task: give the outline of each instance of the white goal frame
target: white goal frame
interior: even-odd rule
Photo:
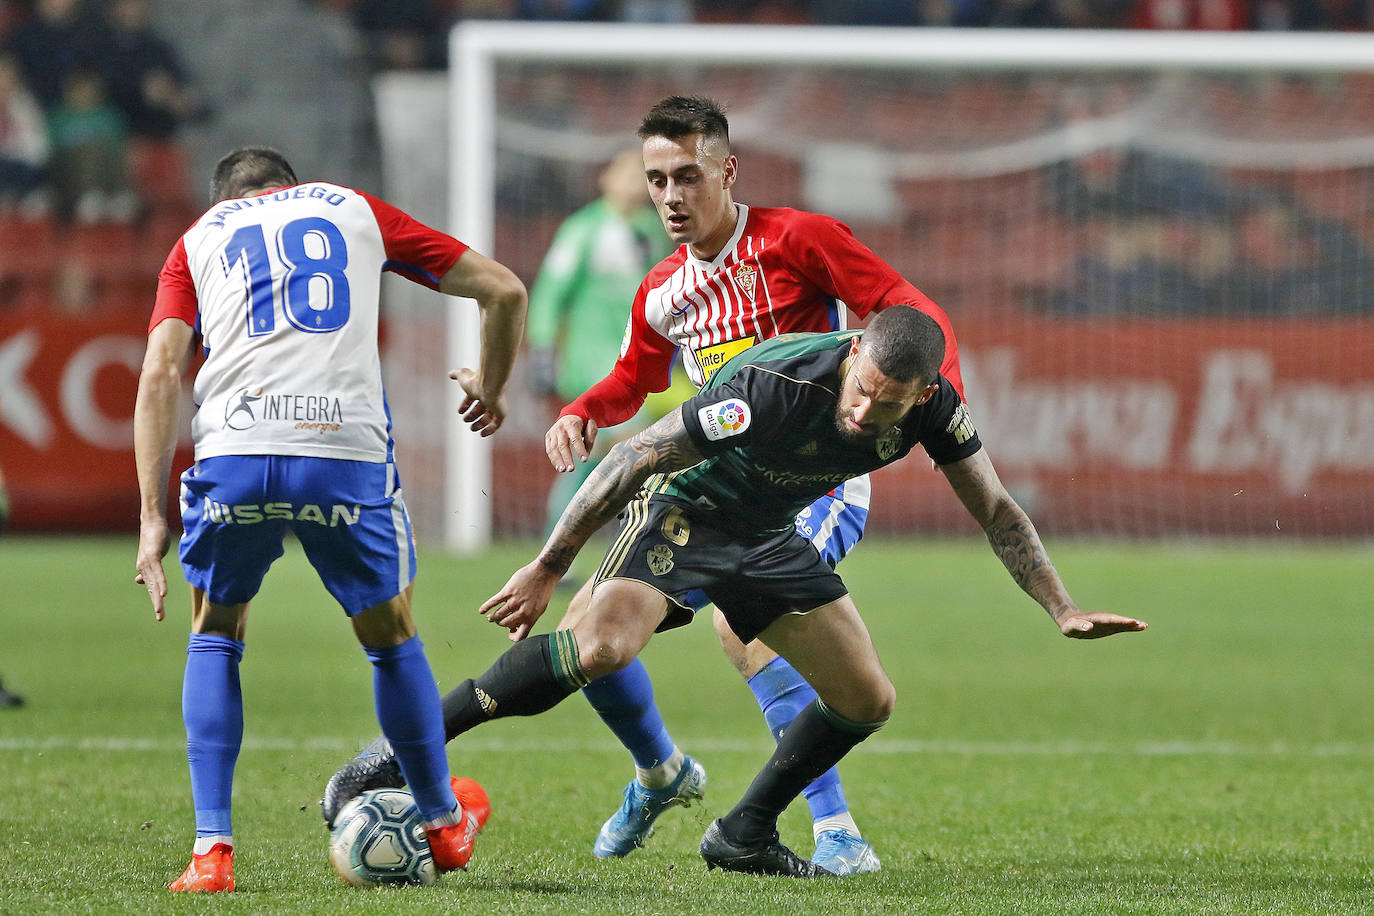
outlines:
[[[736,66],[782,67],[787,65],[962,70],[1166,70],[1174,68],[1197,72],[1374,72],[1374,35],[1346,33],[1252,33],[967,29],[881,29],[852,27],[510,23],[481,21],[460,23],[450,34],[450,121],[451,231],[476,249],[500,259],[501,251],[493,251],[496,136],[496,66],[499,61],[527,60],[542,63],[620,63],[725,64]],[[453,552],[476,552],[490,543],[492,505],[491,440],[476,437],[454,418],[446,433],[444,543]],[[469,302],[452,307],[447,331],[450,367],[476,365],[480,322]],[[452,385],[448,415],[453,418],[463,392]]]

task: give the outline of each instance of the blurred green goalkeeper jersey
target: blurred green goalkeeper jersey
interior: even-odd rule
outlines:
[[[646,205],[626,220],[600,199],[571,214],[558,229],[530,293],[527,338],[531,347],[551,349],[557,354],[556,383],[557,393],[565,402],[574,400],[606,375],[616,362],[636,291],[647,272],[674,248],[654,210]]]

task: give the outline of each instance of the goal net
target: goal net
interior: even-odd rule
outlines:
[[[1374,531],[1374,48],[1368,36],[1030,32],[702,26],[570,26],[469,23],[454,31],[450,102],[452,231],[532,282],[559,221],[595,196],[598,166],[630,144],[642,113],[666,94],[707,94],[726,104],[740,167],[735,200],[832,214],[948,312],[959,338],[968,399],[983,440],[1007,486],[1046,533],[1121,536],[1357,537]],[[515,391],[517,417],[493,440],[478,440],[450,419],[443,526],[451,546],[480,546],[486,537],[540,533],[551,472],[541,446],[549,405]],[[915,457],[876,474],[870,532],[977,533],[941,475]],[[450,366],[471,362],[477,336],[470,309],[452,322]]]

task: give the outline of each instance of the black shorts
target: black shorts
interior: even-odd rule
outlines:
[[[741,538],[694,514],[689,506],[658,496],[638,495],[619,516],[620,529],[597,572],[594,580],[629,579],[647,584],[668,598],[668,613],[658,632],[683,625],[692,619],[695,607],[701,606],[699,591],[722,611],[732,630],[745,644],[759,635],[771,622],[787,613],[806,613],[848,594],[844,583],[816,549],[794,529],[754,538]]]

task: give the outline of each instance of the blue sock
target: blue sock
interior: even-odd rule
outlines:
[[[363,647],[374,668],[374,692],[377,717],[384,735],[390,741],[421,816],[426,821],[433,821],[451,812],[455,805],[446,755],[440,699],[421,641],[416,636],[397,646],[388,648]]]
[[[238,666],[244,650],[244,642],[216,635],[191,633],[189,638],[182,701],[197,836],[232,835],[231,804],[233,774],[243,735],[243,708]]]
[[[753,676],[747,682],[762,710],[768,727],[776,740],[797,715],[817,698],[816,692],[795,669],[779,656],[772,661]],[[806,787],[803,791],[814,821],[847,811],[848,807],[837,770],[832,767]]]
[[[583,689],[583,693],[598,714],[631,753],[637,766],[647,769],[658,766],[672,754],[675,745],[667,731],[654,701],[652,684],[642,662],[636,657],[629,665],[618,671],[593,681]]]

